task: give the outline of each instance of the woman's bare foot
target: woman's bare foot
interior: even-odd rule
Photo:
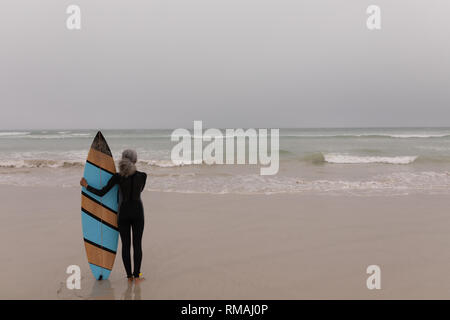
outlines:
[[[138,284],[145,280],[145,278],[141,276],[140,277],[134,278],[135,282],[135,284]]]

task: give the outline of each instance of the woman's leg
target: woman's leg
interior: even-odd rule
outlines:
[[[141,245],[144,226],[144,222],[143,213],[142,216],[136,219],[133,219],[132,225],[133,239],[133,250],[134,270],[133,274],[135,278],[139,277],[142,258],[142,243]]]
[[[131,245],[131,225],[129,220],[124,218],[120,218],[120,213],[119,215],[119,219],[118,223],[120,236],[121,237],[122,247],[122,258],[123,262],[127,275],[128,278],[132,277],[131,266],[131,259],[130,255]]]

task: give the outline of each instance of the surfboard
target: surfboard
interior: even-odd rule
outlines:
[[[102,197],[97,196],[83,187],[81,194],[81,216],[84,244],[88,262],[91,270],[96,280],[108,279],[113,266],[117,250],[119,232],[117,223],[118,203],[118,186],[116,185],[106,194]],[[86,179],[89,185],[97,189],[102,189],[116,172],[114,161],[109,147],[100,130],[96,135],[93,141],[86,160],[83,177]]]

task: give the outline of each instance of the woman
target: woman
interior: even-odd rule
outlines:
[[[119,202],[118,225],[120,235],[122,243],[122,257],[128,280],[137,279],[141,276],[140,270],[142,258],[142,248],[141,243],[144,226],[144,213],[143,206],[140,195],[144,188],[147,176],[146,173],[137,171],[135,166],[137,159],[137,153],[133,150],[128,149],[122,152],[122,158],[119,163],[119,172],[112,176],[106,185],[100,190],[88,185],[86,180],[83,177],[79,183],[89,191],[99,196],[104,196],[114,185],[119,184]],[[131,239],[131,231],[132,229],[133,244],[134,272],[131,271],[131,259],[130,255]]]

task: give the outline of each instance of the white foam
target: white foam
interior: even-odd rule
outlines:
[[[441,138],[450,136],[448,133],[446,134],[397,134],[387,135],[387,136],[395,138]]]
[[[73,166],[83,166],[86,158],[86,151],[67,151],[65,152],[56,153],[42,152],[31,152],[13,153],[8,155],[8,158],[0,159],[0,168],[44,168],[42,167],[51,168],[69,168]],[[203,163],[201,160],[197,161],[188,161],[178,164],[174,163],[170,160],[151,160],[142,159],[138,161],[138,165],[167,168],[195,165],[199,165]],[[120,155],[119,153],[115,159],[120,159]],[[119,164],[117,160],[115,164]]]
[[[67,160],[56,160],[34,159],[21,160],[19,159],[8,159],[6,160],[0,160],[0,168],[65,168],[77,166],[82,166],[83,162],[79,161]]]
[[[337,164],[368,164],[372,163],[387,164],[409,164],[414,162],[419,156],[395,156],[391,157],[373,156],[358,156],[343,154],[325,154],[324,157],[325,162]]]
[[[341,137],[350,138],[354,137],[356,138],[360,137],[365,138],[363,137],[369,138],[374,137],[374,138],[378,137],[383,138],[402,138],[406,139],[413,138],[439,138],[450,137],[450,133],[435,134],[431,133],[415,134],[407,134],[409,133],[401,134],[379,133],[347,134],[343,133],[341,134],[281,134],[280,136],[281,138],[286,137],[310,138],[337,138]]]
[[[58,139],[77,138],[89,138],[93,136],[89,133],[60,133],[56,134],[31,134],[26,136],[25,138],[34,139]]]
[[[170,160],[140,160],[139,159],[138,164],[143,164],[151,166],[159,167],[163,168],[178,167],[192,165],[199,165],[203,164],[203,161],[201,160],[187,161],[183,161],[178,164],[173,162]]]
[[[12,132],[0,132],[0,136],[21,136],[30,134],[30,132],[22,132],[14,131]]]

